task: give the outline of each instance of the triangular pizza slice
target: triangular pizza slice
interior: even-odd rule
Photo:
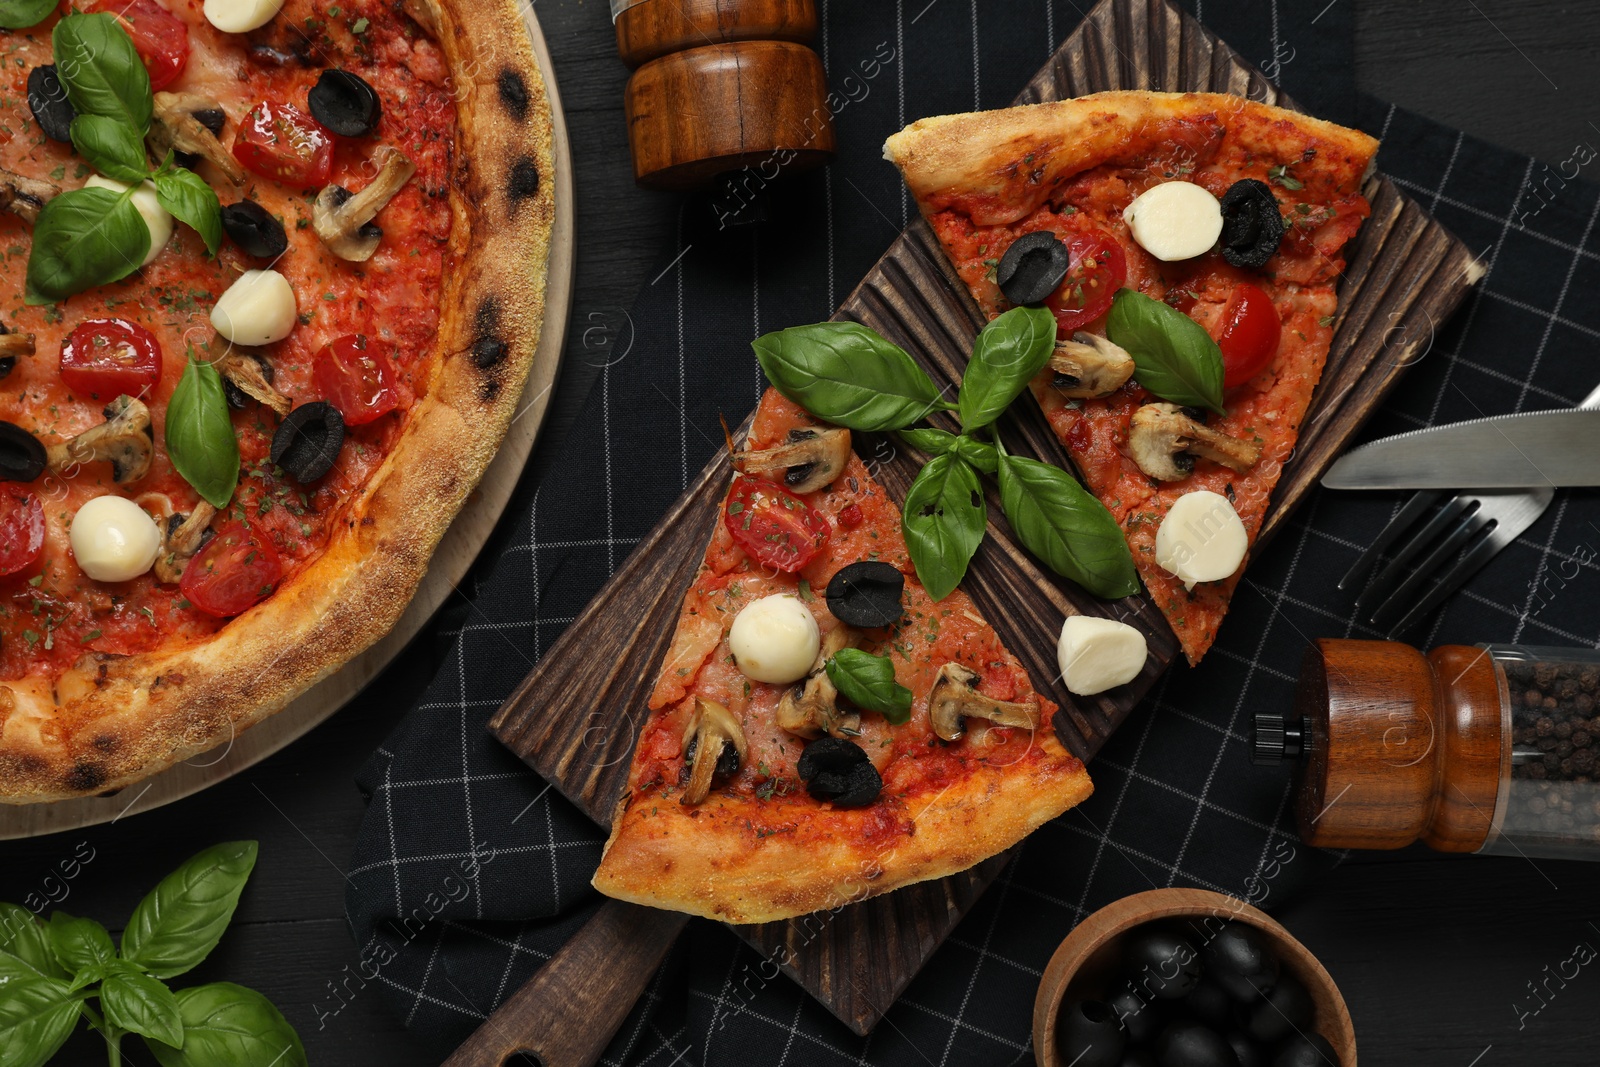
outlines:
[[[962,279],[990,318],[1019,303],[1043,303],[1055,312],[1059,327],[1057,358],[1033,383],[1033,393],[1086,483],[1122,525],[1145,585],[1175,631],[1190,662],[1197,664],[1214,639],[1328,356],[1344,249],[1370,211],[1360,190],[1378,143],[1362,132],[1232,95],[1118,91],[1059,102],[919,120],[889,139],[885,147]],[[1225,413],[1210,413],[1194,402],[1194,338],[1173,327],[1173,309],[1199,324],[1220,348],[1225,381],[1211,383]],[[1244,533],[1222,569],[1185,565],[1185,553],[1208,554],[1239,525]],[[1176,505],[1188,540],[1159,535]],[[1124,289],[1148,297],[1108,315]],[[1122,346],[1107,340],[1120,323]]]
[[[935,602],[919,584],[901,533],[901,513],[851,449],[850,431],[820,422],[772,389],[760,403],[704,560],[688,592],[641,730],[628,781],[593,885],[612,897],[737,923],[768,922],[832,908],[969,867],[1004,850],[1091,794],[1089,776],[1052,729],[1057,706],[1037,691],[1024,669],[960,589]]]

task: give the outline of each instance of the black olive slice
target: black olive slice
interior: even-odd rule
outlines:
[[[376,128],[381,116],[381,102],[374,88],[359,76],[341,69],[330,69],[322,72],[308,96],[309,107],[314,118],[325,127],[342,136],[359,137],[369,134]]]
[[[315,481],[327,473],[336,461],[345,435],[345,422],[336,407],[324,401],[315,401],[295,408],[279,427],[273,438],[270,456],[273,463],[280,466],[302,485]]]
[[[44,445],[32,434],[13,423],[0,421],[0,481],[32,482],[42,474],[47,464],[47,454]]]
[[[898,621],[903,613],[901,599],[904,587],[904,576],[896,567],[881,561],[860,561],[843,567],[829,582],[826,593],[829,610],[842,622],[860,628],[887,627]]]
[[[67,97],[58,75],[56,65],[51,64],[36,66],[29,74],[27,81],[27,98],[29,106],[42,131],[49,138],[58,142],[71,143],[70,126],[77,113]]]
[[[731,741],[723,740],[714,770],[714,778],[726,778],[737,773],[741,766],[741,762],[737,747]],[[695,762],[699,743],[699,736],[691,738],[684,754],[684,764],[680,777],[680,784],[687,784]]]
[[[256,202],[247,199],[223,207],[221,213],[222,224],[229,237],[247,254],[261,258],[274,258],[284,253],[287,248],[287,235],[282,223]]]
[[[875,801],[882,788],[881,777],[863,749],[849,740],[825,736],[807,745],[797,764],[797,770],[813,798],[832,802],[836,808],[864,807]]]
[[[1065,244],[1051,233],[1040,231],[1023,235],[1011,243],[997,265],[996,280],[1006,298],[1015,305],[1040,304],[1061,285],[1071,265],[1071,256]]]
[[[226,112],[220,107],[208,108],[196,109],[191,112],[192,116],[214,136],[220,137],[226,125]]]
[[[1285,229],[1276,198],[1267,184],[1255,179],[1243,179],[1232,184],[1220,200],[1224,218],[1221,240],[1221,248],[1225,260],[1235,267],[1257,269],[1263,268],[1279,248]]]

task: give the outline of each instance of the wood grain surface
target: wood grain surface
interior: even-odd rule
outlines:
[[[719,453],[494,718],[490,729],[597,821],[607,823],[623,785],[651,686],[731,473],[727,456]],[[1366,189],[1375,209],[1350,253],[1327,371],[1262,530],[1268,540],[1287,516],[1481,273],[1471,253],[1381,176]],[[831,913],[826,923],[785,922],[735,928],[764,957],[784,960],[783,969],[858,1033],[868,1033],[1001,867],[993,861],[951,879],[917,885]],[[1055,632],[1064,614],[1099,614],[1132,622],[1146,631],[1151,651],[1142,674],[1129,685],[1089,699],[1052,691],[1063,707],[1054,724],[1065,746],[1089,760],[1177,655],[1177,641],[1145,594],[1108,604],[1042,568],[1015,540],[997,506],[991,506],[989,532],[962,585],[1035,679],[1055,677],[1054,649],[1036,635]],[[1024,90],[1018,101],[1032,103],[1118,88],[1230,92],[1293,107],[1266,78],[1166,0],[1103,0]],[[834,316],[865,323],[910,352],[939,384],[957,383],[982,315],[920,219],[901,235]],[[1009,450],[1067,465],[1068,459],[1036,405],[1016,404],[999,427]],[[893,497],[902,497],[919,468],[914,458],[891,448],[885,461],[869,435],[857,435],[857,451],[876,457],[875,472]]]

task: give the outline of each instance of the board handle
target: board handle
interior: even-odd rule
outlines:
[[[442,1067],[500,1067],[520,1055],[541,1067],[593,1067],[655,973],[690,916],[610,899],[540,970],[498,1008],[446,1062]]]

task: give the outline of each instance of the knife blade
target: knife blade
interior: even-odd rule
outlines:
[[[1321,484],[1332,489],[1471,489],[1600,486],[1600,410],[1566,409],[1495,416],[1400,434],[1356,447],[1335,462],[1321,478]]]

